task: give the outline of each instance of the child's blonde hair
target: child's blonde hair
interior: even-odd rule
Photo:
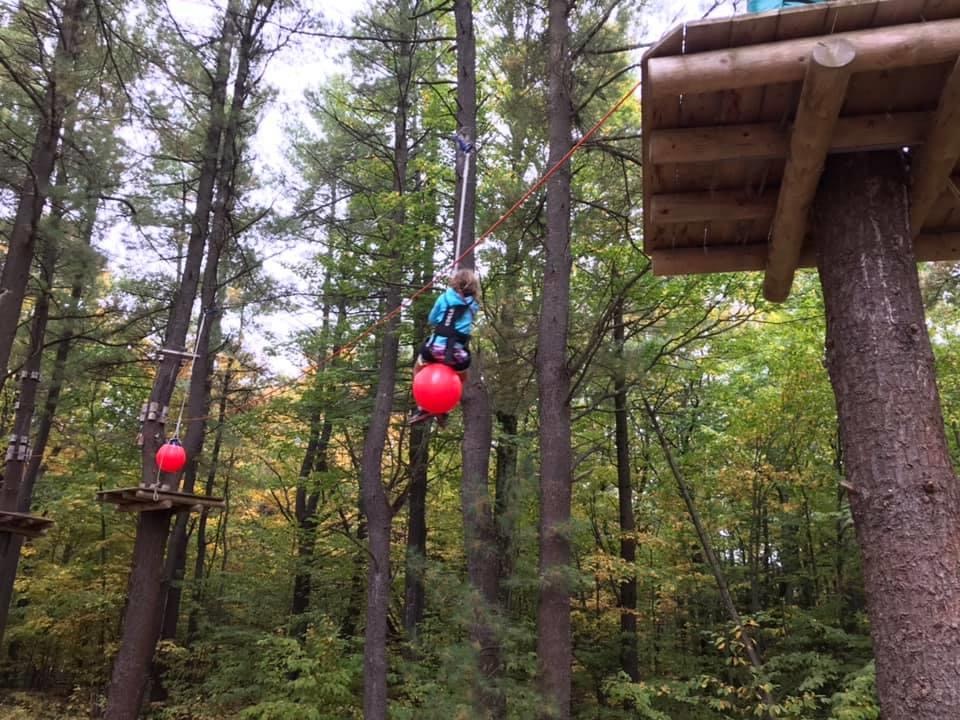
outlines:
[[[450,279],[449,286],[463,296],[475,296],[479,294],[479,279],[476,273],[472,269],[461,268],[454,272]]]

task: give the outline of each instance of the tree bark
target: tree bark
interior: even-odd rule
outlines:
[[[230,219],[236,200],[234,184],[240,157],[241,120],[250,90],[250,75],[252,46],[256,39],[254,31],[255,14],[250,13],[242,18],[237,66],[229,114],[223,131],[221,157],[216,173],[213,213],[200,293],[201,322],[196,343],[196,356],[192,364],[187,407],[188,424],[184,442],[187,459],[182,492],[193,493],[204,443],[210,406],[215,352],[211,352],[211,339],[218,336],[220,311],[217,307],[217,299],[222,290],[219,281],[220,262],[232,237]],[[182,513],[177,516],[171,537],[164,577],[168,587],[161,638],[176,637],[186,560],[188,514]]]
[[[908,219],[906,176],[899,154],[892,152],[836,156],[828,161],[814,207],[818,262],[827,316],[826,361],[837,402],[850,504],[860,548],[877,671],[877,689],[885,720],[932,720],[960,716],[960,519],[960,491],[948,452],[935,375],[934,360],[927,333]]]
[[[45,91],[42,106],[38,107],[37,130],[29,163],[20,192],[16,213],[10,230],[6,256],[0,276],[0,388],[6,380],[8,365],[19,322],[34,253],[38,225],[49,191],[50,179],[54,169],[65,112],[71,101],[64,89],[73,86],[63,74],[63,68],[72,73],[78,53],[82,19],[87,7],[87,0],[67,0],[63,6],[61,18],[53,23],[59,27],[57,46],[49,70],[49,78]]]
[[[424,581],[427,531],[426,510],[430,432],[429,423],[419,423],[410,427],[410,442],[409,451],[410,475],[407,495],[408,517],[405,562],[404,591],[404,628],[407,641],[412,645],[416,644],[419,625],[423,618],[425,607],[425,592]],[[423,332],[414,332],[414,338],[423,338]]]
[[[501,609],[508,613],[513,603],[509,583],[505,582],[512,576],[517,552],[513,541],[514,531],[517,522],[518,512],[515,501],[517,492],[518,440],[517,436],[519,427],[516,414],[500,411],[496,415],[499,432],[495,453],[495,527],[497,532],[498,556],[499,600]]]
[[[40,380],[45,334],[50,311],[50,296],[57,250],[51,238],[46,238],[42,269],[44,286],[39,290],[31,325],[29,347],[26,361],[21,372],[21,383],[12,434],[6,457],[2,484],[0,488],[0,511],[19,512],[19,496],[23,477],[28,468],[31,455],[30,444],[30,432]],[[24,536],[11,533],[0,533],[0,641],[4,635]]]
[[[431,429],[431,423],[419,423],[410,427],[408,454],[409,462],[409,481],[407,495],[408,518],[405,560],[404,591],[404,630],[409,646],[407,652],[411,659],[416,656],[413,647],[417,641],[418,628],[425,611],[425,573],[427,530],[426,516]],[[416,284],[421,285],[427,282],[433,275],[435,244],[431,239],[427,239],[422,256],[424,264],[420,269]],[[415,357],[423,338],[429,331],[427,312],[414,313],[413,330],[413,353]]]
[[[139,514],[120,646],[114,665],[105,715],[106,720],[129,720],[137,716],[141,706],[149,669],[161,628],[164,596],[163,563],[171,515],[171,511],[153,511]],[[173,301],[164,342],[166,347],[183,352],[196,295],[203,252],[207,236],[223,131],[227,84],[229,76],[232,40],[239,2],[232,0],[225,13],[210,95],[210,118],[202,154],[202,162],[187,254],[182,276]],[[150,488],[159,479],[154,454],[163,442],[166,415],[182,360],[180,356],[167,353],[163,355],[156,373],[142,430],[142,462],[141,485]],[[162,487],[178,489],[178,480],[175,475],[163,475],[159,480]]]
[[[194,563],[194,577],[193,595],[194,605],[188,619],[186,643],[191,644],[197,635],[199,626],[198,606],[203,597],[206,578],[206,556],[207,548],[206,531],[209,514],[209,509],[204,507],[201,511],[197,524],[196,537],[196,555]],[[218,474],[226,417],[226,411],[233,373],[233,365],[229,360],[223,376],[218,405],[216,428],[213,445],[210,452],[210,458],[207,469],[205,492],[207,496],[213,496],[215,483]]]
[[[498,537],[494,512],[495,503],[489,488],[490,449],[492,438],[492,413],[489,392],[483,379],[481,354],[475,346],[473,364],[464,388],[463,402],[464,434],[462,445],[461,503],[468,577],[475,596],[473,621],[470,630],[472,643],[479,648],[479,682],[473,693],[474,709],[478,717],[503,718],[506,712],[505,697],[489,682],[501,673],[500,649],[494,621],[498,608],[500,588],[499,578]],[[473,22],[473,0],[454,0],[457,40],[457,123],[460,132],[471,142],[476,138],[477,89],[476,84],[476,46]],[[467,154],[461,154],[456,191],[456,217],[462,217],[460,244],[461,252],[475,243],[476,181],[476,162],[467,163]],[[475,269],[475,257],[472,250],[464,255],[461,266]]]
[[[368,535],[367,602],[363,665],[364,669],[363,720],[386,720],[388,700],[387,683],[387,628],[390,597],[390,536],[393,512],[382,478],[382,459],[392,411],[399,351],[399,315],[393,315],[385,326],[381,338],[378,382],[370,422],[364,442],[361,463],[361,497]],[[400,44],[395,61],[399,94],[396,98],[392,154],[393,162],[393,191],[403,200],[406,193],[409,156],[410,102],[409,92],[412,78],[413,44]],[[400,306],[401,299],[399,270],[394,263],[384,300],[386,307],[392,309]],[[399,232],[407,218],[402,201],[392,215],[393,232]]]
[[[617,365],[614,375],[614,402],[615,440],[618,486],[618,504],[620,531],[620,555],[622,560],[632,568],[636,561],[636,523],[633,506],[633,489],[630,463],[629,422],[627,404],[627,389],[623,353],[625,338],[623,303],[622,298],[617,301],[614,322],[614,340],[617,357]],[[635,575],[631,574],[628,578],[622,581],[619,588],[620,624],[621,635],[620,644],[620,660],[622,670],[635,682],[639,682],[639,662],[637,644],[637,583]]]
[[[570,275],[571,271],[570,228],[571,173],[569,160],[549,179],[547,188],[545,257],[536,364],[539,395],[540,477],[539,567],[540,583],[537,617],[537,648],[540,688],[545,703],[540,717],[562,720],[570,719],[572,643],[570,613],[570,595],[571,551],[569,533],[572,486],[571,422],[569,401],[570,373],[566,356],[569,318]],[[548,28],[549,132],[549,167],[555,167],[572,145],[571,59],[569,46],[568,0],[550,0]]]
[[[361,493],[368,536],[368,554],[366,626],[364,637],[364,682],[363,705],[364,720],[387,720],[387,619],[390,597],[390,532],[392,521],[392,511],[382,480],[382,459],[393,402],[398,354],[398,317],[394,316],[389,322],[382,337],[382,351],[380,355],[380,374],[371,418],[364,444],[361,466]],[[386,300],[388,307],[397,307],[401,300],[397,284],[391,284]]]

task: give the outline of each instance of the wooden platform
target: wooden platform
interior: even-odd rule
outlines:
[[[919,260],[960,260],[960,49],[960,0],[842,0],[786,10],[690,23],[670,31],[643,58],[644,243],[657,275],[764,270],[766,297],[781,301],[789,292],[794,268],[815,265],[815,249],[808,231],[808,212],[827,153],[908,148],[912,174],[911,201],[915,250]]]
[[[0,511],[0,533],[9,533],[21,535],[30,538],[35,538],[45,534],[55,524],[53,520],[31,514],[8,511]]]
[[[152,488],[132,487],[97,492],[96,501],[117,505],[117,511],[130,512],[146,512],[162,510],[172,510],[176,512],[200,512],[203,508],[220,509],[225,508],[225,500],[219,498],[160,489],[155,492]]]

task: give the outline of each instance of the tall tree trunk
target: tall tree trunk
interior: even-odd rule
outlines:
[[[569,160],[550,178],[547,188],[545,259],[536,362],[539,396],[541,469],[540,486],[539,565],[540,585],[537,618],[537,649],[541,692],[545,701],[541,717],[568,720],[570,716],[572,645],[570,614],[570,573],[571,553],[569,533],[572,486],[572,458],[569,398],[570,374],[566,355],[569,317],[570,275],[571,271],[570,224],[571,174]],[[549,129],[549,167],[556,165],[571,147],[572,108],[568,13],[568,0],[550,0],[548,29]]]
[[[49,191],[50,178],[54,170],[66,108],[76,99],[67,96],[65,88],[77,87],[63,76],[64,68],[68,73],[73,71],[78,54],[82,20],[88,4],[86,0],[67,0],[63,5],[61,18],[52,20],[59,29],[57,46],[49,69],[49,80],[38,108],[37,129],[29,163],[20,192],[16,213],[10,230],[6,256],[0,276],[0,387],[5,383],[9,360],[18,327],[36,242],[37,228]]]
[[[509,612],[512,605],[510,585],[507,581],[513,574],[516,553],[513,538],[519,512],[516,505],[517,491],[518,445],[518,420],[515,414],[505,411],[497,411],[496,416],[499,432],[495,453],[495,521],[498,549],[499,601],[502,610]]]
[[[317,510],[321,493],[308,487],[313,472],[324,473],[328,471],[327,451],[333,428],[332,422],[321,412],[321,398],[316,398],[310,412],[310,427],[307,446],[300,468],[295,499],[295,516],[297,523],[297,568],[295,576],[291,613],[294,617],[294,633],[302,643],[306,637],[307,624],[302,617],[310,605],[312,567],[316,544]],[[323,378],[321,369],[317,379]],[[329,311],[325,310],[325,315],[329,316]]]
[[[398,354],[398,317],[394,316],[388,323],[382,337],[382,350],[380,354],[380,372],[372,414],[364,443],[361,467],[361,493],[368,536],[368,560],[366,625],[364,637],[364,687],[363,706],[364,720],[387,720],[387,619],[390,596],[390,533],[392,521],[392,510],[382,480],[382,458],[392,409]],[[386,297],[387,307],[397,307],[401,300],[397,284],[391,284]]]
[[[431,429],[431,423],[418,423],[410,427],[408,454],[409,462],[409,481],[407,495],[408,517],[405,562],[404,589],[404,631],[410,647],[407,652],[411,659],[415,656],[412,646],[416,643],[419,625],[425,614],[425,576],[427,529],[426,515]],[[415,284],[423,286],[433,275],[435,244],[432,239],[427,239],[422,256],[424,263]],[[429,329],[426,312],[414,310],[413,335],[413,351],[414,357]]]
[[[26,361],[21,372],[21,382],[12,435],[7,452],[0,495],[0,511],[19,512],[19,498],[23,477],[28,468],[31,456],[30,443],[30,432],[40,380],[45,335],[50,309],[52,284],[57,255],[57,249],[52,237],[46,237],[42,263],[42,286],[38,292],[31,325],[29,347]],[[0,641],[4,636],[23,538],[20,534],[0,533]]]
[[[929,720],[960,717],[960,533],[960,491],[948,451],[935,376],[934,360],[927,333],[908,219],[906,175],[898,153],[891,152],[837,156],[828,161],[815,203],[818,263],[827,315],[826,361],[837,402],[850,502],[860,548],[877,672],[877,688],[885,720]]]
[[[614,375],[614,404],[616,456],[618,485],[618,501],[620,532],[620,555],[622,560],[632,568],[636,561],[636,524],[633,505],[633,488],[631,475],[626,375],[623,353],[625,337],[623,298],[617,300],[614,322],[614,340],[617,356],[617,365]],[[639,662],[637,644],[637,577],[631,572],[628,578],[620,582],[619,595],[621,640],[620,645],[620,660],[622,670],[635,682],[639,681]]]
[[[244,16],[238,55],[238,67],[234,82],[230,111],[223,134],[221,160],[216,172],[216,187],[212,221],[201,287],[201,317],[196,344],[196,356],[192,364],[187,404],[188,424],[184,444],[188,462],[184,475],[183,492],[194,492],[210,409],[212,380],[215,352],[211,351],[211,339],[218,337],[220,311],[216,301],[221,292],[219,277],[220,263],[231,238],[230,218],[236,199],[234,187],[236,170],[240,162],[238,149],[241,133],[241,120],[249,93],[253,14]],[[171,537],[164,577],[168,585],[161,638],[176,637],[186,559],[188,513],[181,513],[177,516]]]
[[[318,490],[310,487],[310,478],[314,472],[325,473],[329,471],[328,451],[333,429],[333,424],[323,404],[329,401],[330,382],[325,376],[326,368],[322,367],[317,373],[315,389],[317,396],[313,398],[309,413],[309,436],[299,474],[295,499],[295,516],[297,523],[297,562],[291,610],[295,634],[302,643],[306,638],[307,623],[301,617],[309,606],[312,589],[312,569],[317,537],[317,509],[322,496]],[[345,301],[342,296],[338,300],[334,334],[332,344],[332,354],[335,358],[342,344],[346,313]],[[329,299],[325,299],[322,311],[321,335],[323,339],[319,352],[319,365],[323,365],[326,359],[331,320],[331,305]],[[330,222],[335,221],[336,199],[336,187],[333,183]],[[323,292],[324,298],[329,298],[331,290],[329,272],[324,279]]]
[[[137,716],[141,706],[150,664],[161,629],[163,601],[166,595],[163,580],[163,560],[167,542],[171,510],[140,513],[137,528],[119,651],[115,659],[105,715],[106,720],[129,720]],[[207,236],[223,131],[227,84],[229,76],[232,40],[239,8],[239,0],[231,0],[225,13],[210,96],[210,118],[202,154],[202,162],[186,260],[168,320],[164,347],[184,351]],[[142,486],[151,487],[159,476],[154,455],[164,440],[166,414],[181,364],[181,357],[165,352],[157,369],[142,430]],[[161,480],[162,487],[178,489],[177,476],[165,476]]]
[[[409,448],[409,482],[407,494],[408,516],[405,561],[404,590],[404,628],[406,637],[411,646],[416,644],[419,625],[423,618],[425,610],[425,575],[427,528],[426,514],[431,423],[418,423],[410,427]],[[416,344],[426,336],[428,325],[425,313],[418,313],[414,319],[413,337]],[[432,264],[433,248],[431,243],[426,254],[427,262]],[[414,354],[420,345],[414,344]]]
[[[387,720],[387,627],[390,596],[390,535],[393,511],[382,480],[382,459],[393,406],[399,348],[399,315],[393,315],[384,327],[379,356],[379,376],[370,422],[364,442],[361,461],[361,497],[368,535],[367,601],[363,659],[364,671],[363,720]],[[412,43],[402,43],[397,51],[396,63],[398,95],[394,124],[392,157],[393,161],[393,190],[401,200],[392,216],[394,234],[399,232],[406,220],[405,201],[409,157],[410,89],[414,48]],[[384,297],[385,306],[391,309],[399,307],[401,301],[399,268],[394,267],[389,275],[390,281]]]
[[[425,593],[424,578],[425,574],[427,529],[426,514],[430,433],[430,423],[419,423],[411,426],[409,453],[410,475],[407,496],[408,517],[405,562],[404,591],[404,628],[407,640],[412,645],[416,644],[419,625],[423,618],[425,609]],[[414,338],[424,338],[423,332],[414,331]]]
[[[194,566],[193,607],[188,619],[187,640],[188,645],[197,637],[199,624],[198,607],[203,597],[206,575],[206,554],[207,548],[206,531],[209,515],[209,509],[204,507],[201,511],[197,524],[196,539],[197,548]],[[218,407],[216,429],[207,470],[205,494],[212,497],[218,472],[226,418],[226,410],[233,373],[232,363],[228,362],[221,385]]]
[[[495,504],[489,490],[489,469],[492,434],[492,413],[489,393],[483,379],[481,353],[474,347],[474,363],[464,387],[461,498],[468,577],[475,595],[473,620],[470,631],[472,641],[479,649],[480,686],[474,689],[474,708],[479,717],[503,718],[506,712],[505,699],[489,681],[499,675],[501,669],[500,650],[494,622],[499,602],[499,544],[494,512]],[[454,8],[457,36],[457,122],[459,130],[470,143],[476,138],[476,45],[473,24],[472,0],[455,0]],[[475,243],[476,179],[474,156],[461,152],[456,191],[456,217],[461,219],[460,253]],[[472,249],[461,261],[461,267],[475,268],[475,258]]]

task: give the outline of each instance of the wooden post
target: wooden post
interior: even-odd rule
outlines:
[[[650,95],[654,98],[668,96],[723,91],[781,83],[797,82],[804,78],[807,64],[815,47],[828,39],[842,39],[851,43],[856,50],[856,58],[851,67],[851,72],[877,71],[954,61],[960,53],[960,19],[949,19],[813,37],[759,44],[736,48],[668,57],[653,57],[646,60],[645,70]]]
[[[790,144],[790,151],[781,185],[771,233],[771,242],[764,284],[764,295],[770,301],[781,302],[788,296],[806,232],[808,215],[829,148],[833,130],[843,104],[856,52],[850,43],[842,39],[832,39],[815,45],[809,60]]]
[[[950,174],[960,157],[960,60],[958,60],[947,79],[929,130],[927,141],[919,151],[911,172],[912,187],[910,199],[910,219],[912,236],[918,236],[925,220],[949,180]]]

